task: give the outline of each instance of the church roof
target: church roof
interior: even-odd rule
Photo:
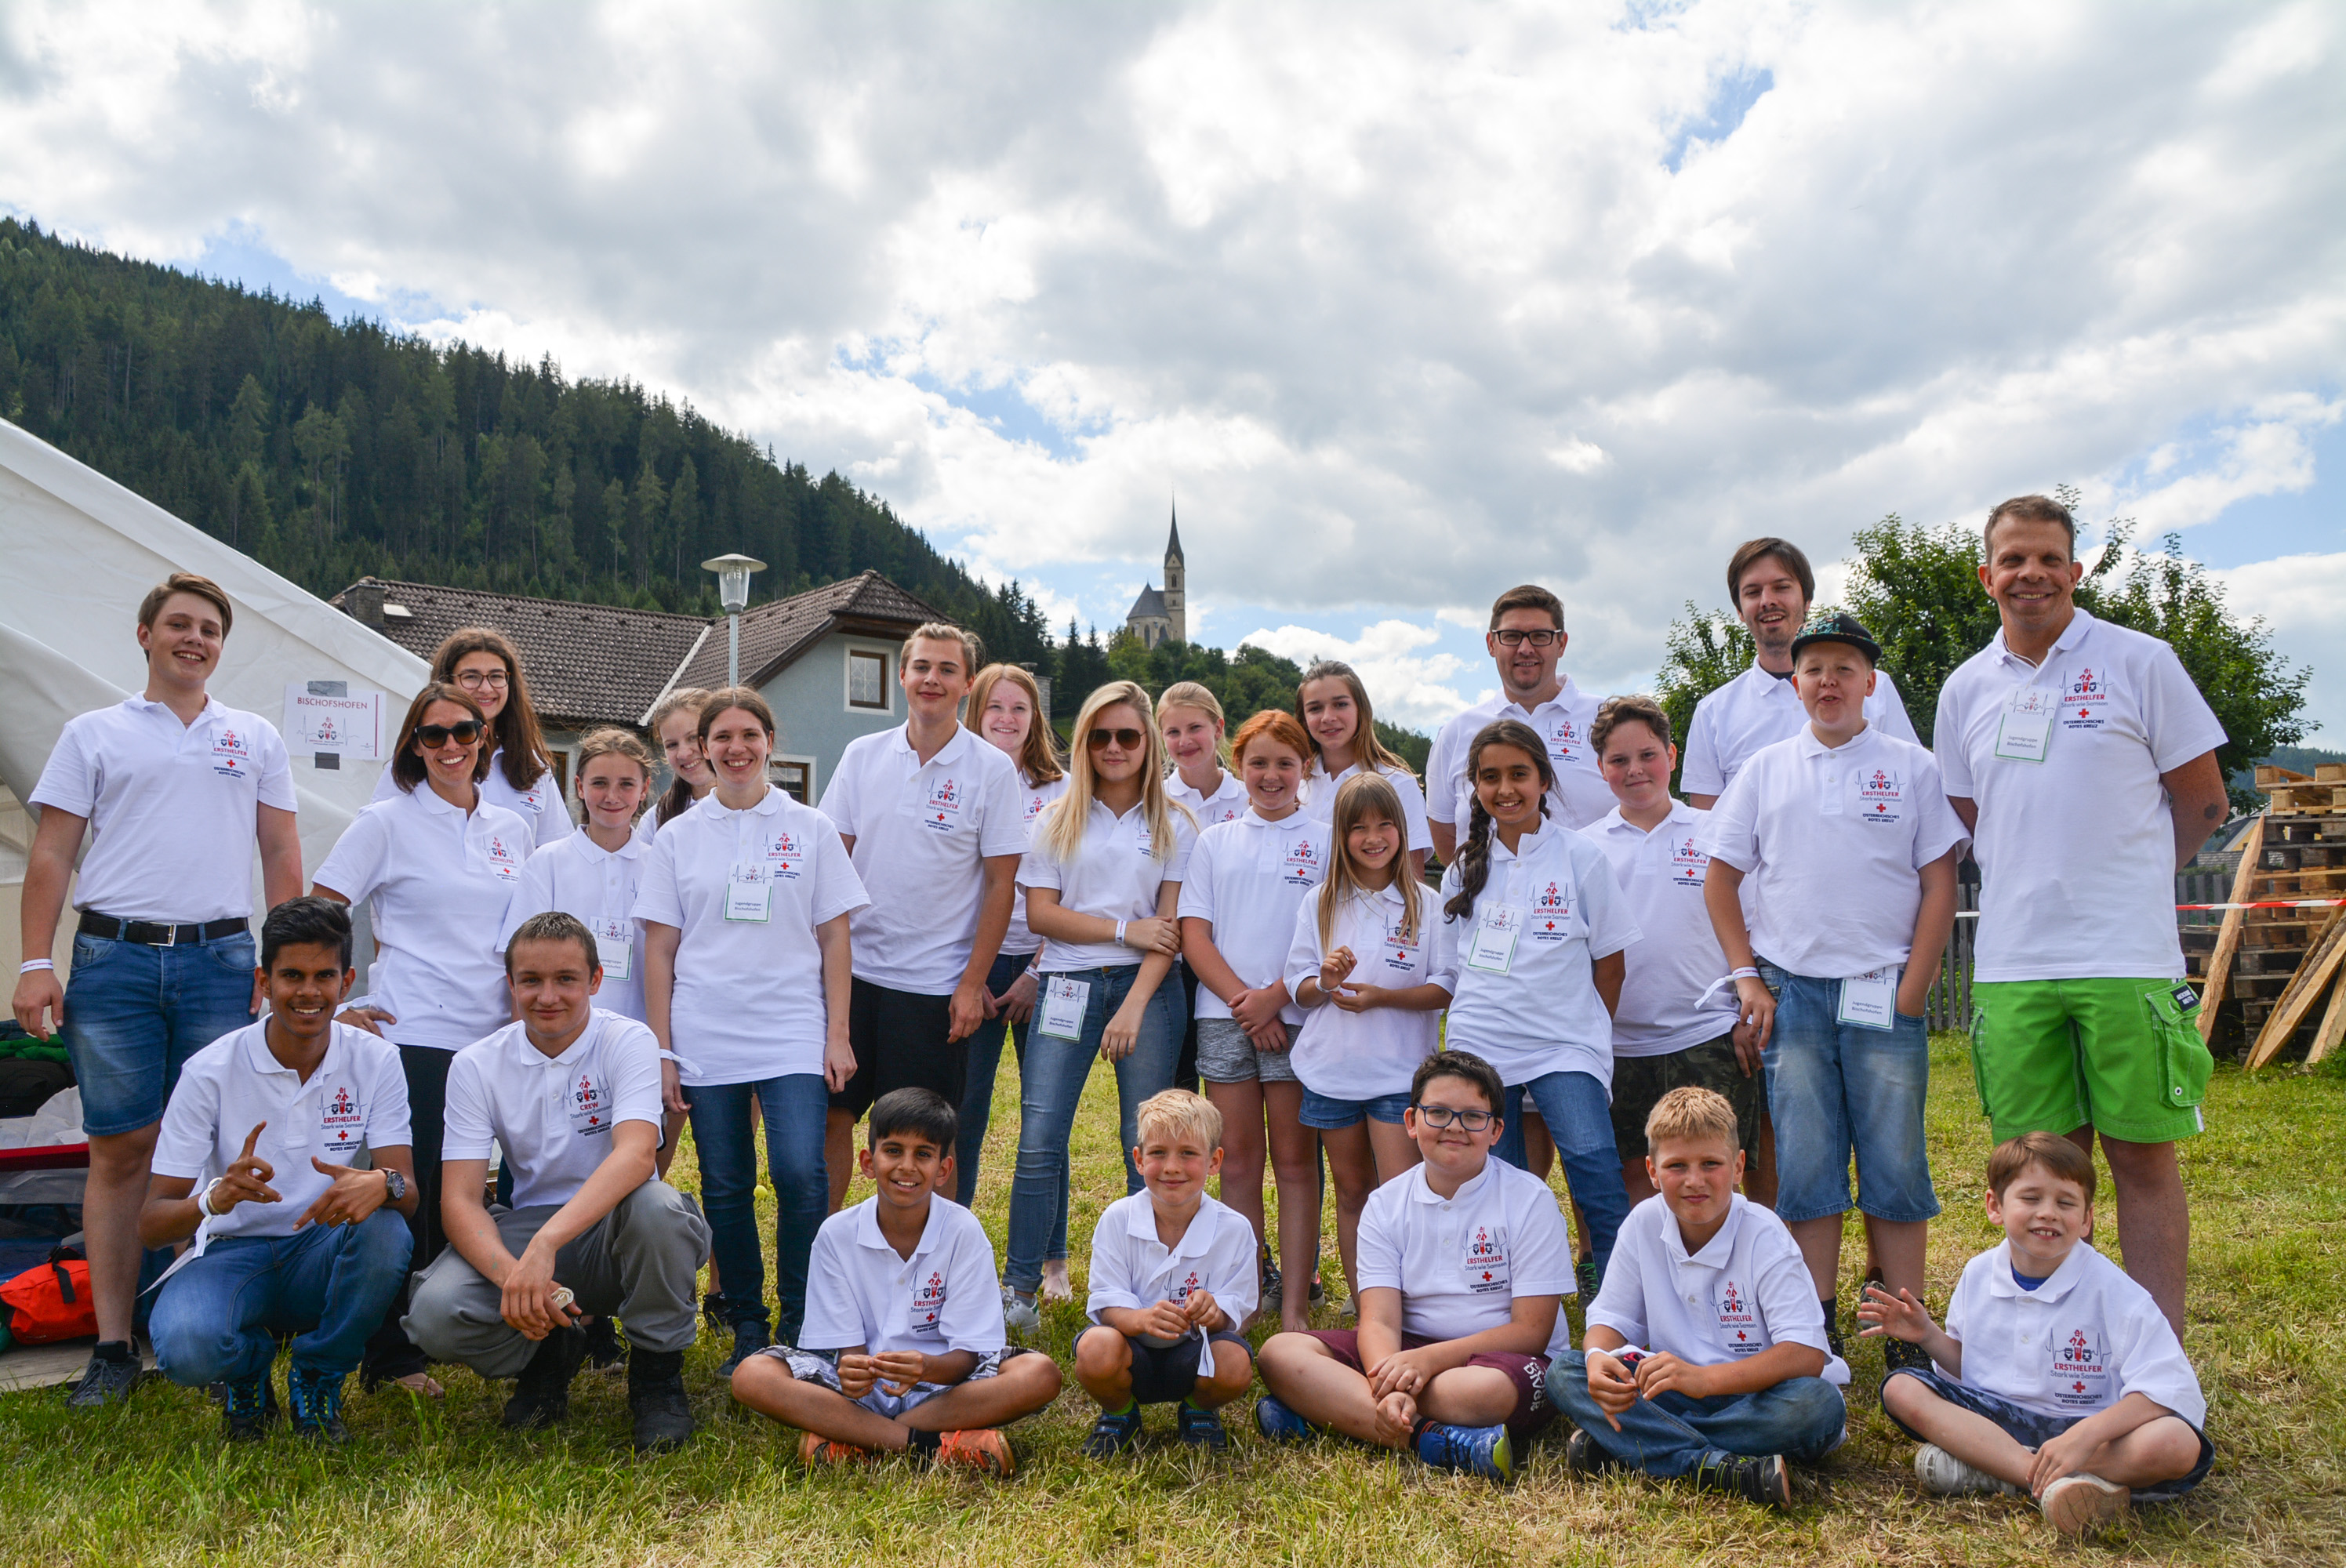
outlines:
[[[1171,529],[1166,554],[1168,559],[1186,563],[1178,533],[1178,505],[1172,509]]]
[[[1153,585],[1144,586],[1127,616],[1127,625],[1148,618],[1169,619],[1169,612],[1159,589]]]

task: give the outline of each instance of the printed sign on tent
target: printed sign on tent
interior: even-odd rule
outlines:
[[[312,754],[320,767],[337,768],[341,760],[376,761],[382,758],[383,693],[369,690],[352,691],[345,680],[317,680],[288,683],[285,689],[283,733],[292,754]]]

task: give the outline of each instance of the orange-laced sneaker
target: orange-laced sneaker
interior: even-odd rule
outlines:
[[[872,1457],[871,1451],[854,1445],[825,1439],[813,1432],[808,1432],[803,1435],[800,1449],[801,1461],[807,1466],[833,1465],[869,1460]]]
[[[1011,1446],[1001,1431],[993,1428],[942,1432],[936,1463],[940,1466],[962,1466],[984,1471],[998,1480],[1010,1480],[1015,1468]]]

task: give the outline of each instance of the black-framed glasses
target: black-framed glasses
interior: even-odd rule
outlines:
[[[1492,634],[1503,647],[1512,649],[1527,643],[1534,647],[1542,648],[1554,646],[1563,635],[1559,630],[1507,628],[1495,631]]]
[[[505,688],[509,683],[507,673],[501,668],[488,671],[468,670],[455,675],[455,683],[469,690],[482,687]]]
[[[412,731],[413,738],[428,748],[438,748],[453,739],[459,744],[469,745],[478,741],[483,732],[483,726],[479,720],[467,718],[452,725],[420,724]]]
[[[1467,1133],[1478,1133],[1487,1130],[1496,1118],[1493,1112],[1473,1109],[1455,1109],[1445,1106],[1413,1105],[1424,1125],[1438,1130],[1446,1128],[1454,1124]]]
[[[1087,738],[1089,748],[1094,750],[1103,749],[1112,743],[1127,750],[1140,748],[1145,738],[1145,732],[1139,728],[1125,728],[1113,729],[1096,728],[1089,731]]]

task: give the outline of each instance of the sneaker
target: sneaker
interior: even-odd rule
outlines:
[[[683,1351],[658,1352],[638,1349],[627,1360],[627,1400],[632,1420],[633,1451],[640,1456],[668,1452],[681,1447],[694,1436],[695,1423],[683,1377]]]
[[[1577,1294],[1584,1304],[1593,1301],[1601,1288],[1601,1277],[1593,1257],[1576,1258],[1575,1265],[1575,1278]]]
[[[1322,1304],[1325,1298],[1324,1288],[1321,1279],[1315,1275],[1311,1281],[1307,1295],[1307,1300],[1310,1305],[1316,1306]]]
[[[719,1375],[729,1378],[742,1362],[771,1343],[769,1328],[762,1319],[740,1319],[730,1325],[733,1340],[733,1349],[719,1368]]]
[[[1436,1422],[1428,1426],[1416,1440],[1416,1451],[1421,1461],[1433,1467],[1502,1481],[1513,1480],[1514,1461],[1505,1426],[1465,1427]]]
[[[1746,1456],[1714,1451],[1700,1460],[1692,1477],[1698,1489],[1738,1496],[1750,1502],[1788,1510],[1791,1499],[1788,1467],[1780,1455]]]
[[[1038,1333],[1042,1327],[1040,1312],[1034,1298],[1006,1288],[1004,1310],[1005,1329],[1010,1332],[1023,1335]]]
[[[810,1468],[827,1465],[836,1465],[871,1460],[873,1456],[872,1451],[857,1446],[823,1438],[813,1432],[807,1432],[802,1437],[800,1448],[801,1462]]]
[[[1319,1434],[1313,1427],[1295,1411],[1274,1396],[1266,1392],[1258,1399],[1254,1408],[1254,1420],[1259,1432],[1264,1439],[1277,1442],[1300,1442],[1314,1440]]]
[[[2077,1472],[2057,1479],[2045,1489],[2039,1502],[2045,1516],[2062,1535],[2075,1536],[2110,1525],[2126,1513],[2130,1504],[2130,1491],[2087,1472]]]
[[[586,1348],[584,1361],[585,1369],[597,1372],[615,1371],[626,1367],[628,1352],[626,1343],[618,1337],[617,1320],[607,1316],[594,1318],[586,1324]]]
[[[1229,1445],[1228,1434],[1216,1411],[1194,1407],[1184,1401],[1178,1409],[1178,1434],[1183,1444],[1206,1449],[1216,1453],[1225,1452]]]
[[[1836,1319],[1829,1317],[1825,1324],[1829,1353],[1833,1357],[1846,1361],[1845,1349],[1840,1327]]]
[[[1937,1446],[1925,1443],[1917,1451],[1912,1466],[1924,1490],[1936,1495],[1960,1495],[2016,1493],[2023,1490],[1963,1461]]]
[[[1094,1460],[1112,1459],[1137,1442],[1142,1434],[1143,1422],[1140,1410],[1137,1403],[1123,1412],[1101,1411],[1082,1446],[1082,1456]]]
[[[261,1441],[274,1411],[271,1381],[267,1372],[217,1384],[223,1410],[224,1438],[231,1443]]]
[[[288,1401],[291,1407],[291,1429],[297,1437],[337,1447],[349,1441],[350,1435],[342,1419],[342,1409],[347,1373],[331,1373],[297,1366],[288,1372]]]
[[[1621,1468],[1619,1461],[1585,1430],[1574,1429],[1567,1441],[1565,1456],[1567,1472],[1583,1477],[1596,1477]]]
[[[1260,1310],[1266,1313],[1277,1313],[1283,1305],[1283,1279],[1280,1270],[1265,1247],[1260,1254],[1259,1300]]]
[[[940,1468],[954,1467],[976,1470],[1000,1481],[1007,1481],[1015,1472],[1015,1461],[1009,1442],[997,1429],[973,1429],[941,1433],[934,1462]]]
[[[1884,1344],[1885,1373],[1902,1370],[1928,1370],[1932,1365],[1930,1355],[1920,1345],[1890,1338]]]
[[[116,1340],[95,1349],[67,1401],[69,1408],[90,1409],[127,1401],[131,1391],[144,1376],[144,1369],[130,1344]]]
[[[584,1354],[584,1332],[574,1326],[555,1329],[542,1340],[520,1375],[515,1391],[504,1407],[500,1423],[509,1431],[528,1431],[551,1427],[567,1419],[570,1386]]]

